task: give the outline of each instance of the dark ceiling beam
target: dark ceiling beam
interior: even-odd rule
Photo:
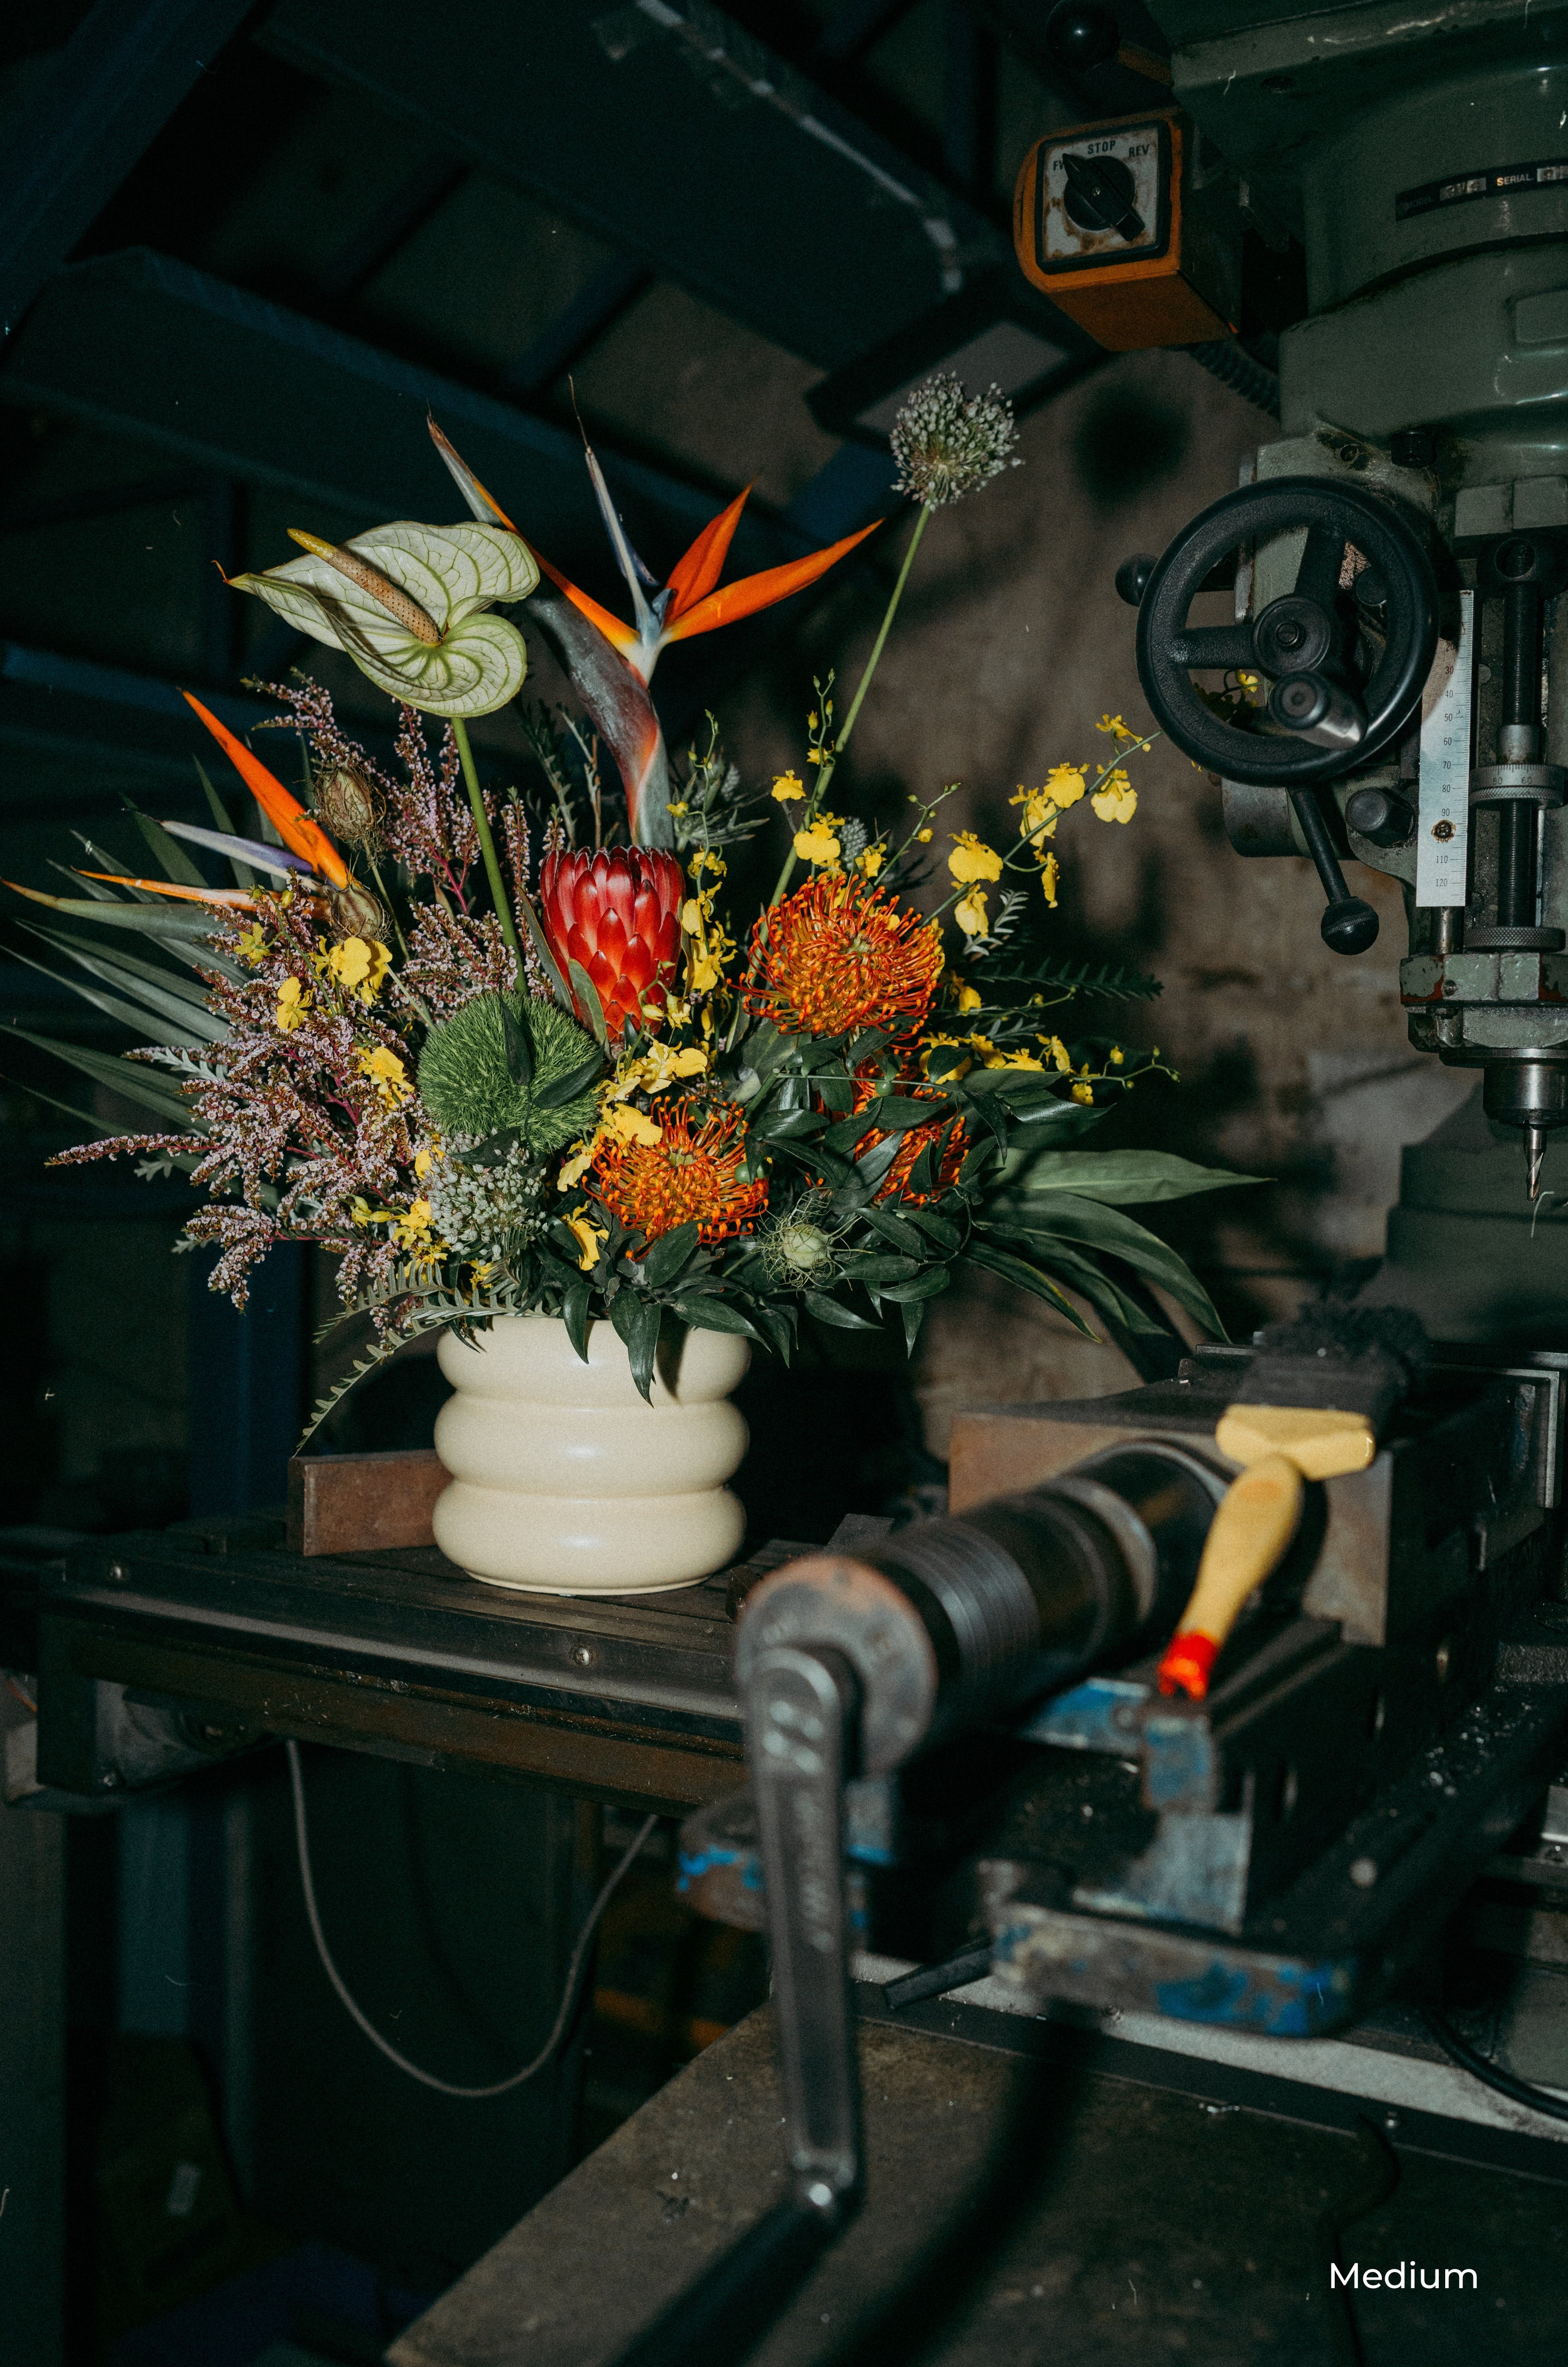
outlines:
[[[316,290],[323,297],[341,301],[357,294],[446,203],[470,174],[470,164],[443,149],[431,153],[414,166],[379,209],[316,277]]]
[[[949,180],[983,205],[989,199],[995,164],[997,58],[994,36],[971,12],[964,0],[944,0],[944,40],[942,144],[944,169]]]
[[[652,275],[641,261],[619,255],[597,271],[581,292],[528,345],[506,372],[507,388],[521,398],[540,393],[578,359],[652,282]]]
[[[255,0],[97,0],[20,113],[6,120],[7,142],[0,169],[0,335],[7,335],[252,7]]]
[[[912,11],[916,0],[842,0],[812,45],[808,61],[812,64],[848,64],[858,61]]]
[[[44,291],[0,363],[0,401],[46,407],[152,444],[202,470],[287,493],[299,505],[298,525],[353,531],[391,517],[456,515],[460,504],[427,438],[426,414],[432,412],[474,469],[544,551],[614,599],[615,583],[588,488],[579,437],[521,411],[144,249],[78,263],[57,276]],[[632,536],[652,564],[670,563],[716,508],[714,496],[652,466],[600,451]],[[761,515],[744,518],[735,547],[735,569],[772,564],[803,547],[788,527]]]
[[[119,812],[119,790],[167,801],[166,810],[205,812],[194,764],[193,720],[176,685],[62,653],[0,640],[0,747],[7,759],[0,772],[0,826],[43,819],[60,822]],[[260,700],[215,689],[203,691],[209,704],[235,732],[246,733],[276,711]],[[62,764],[70,769],[69,813],[62,808],[57,787]],[[67,860],[73,849],[67,837],[55,852]]]
[[[359,92],[424,144],[448,145],[483,173],[516,187],[772,341],[828,368],[860,354],[956,289],[971,269],[1006,259],[1005,236],[978,212],[705,0],[641,0],[600,13],[551,0],[447,0],[437,11],[414,0],[280,0],[256,38],[303,71]]]
[[[156,756],[177,747],[187,761],[190,743],[190,712],[176,685],[128,670],[12,641],[0,641],[0,713],[16,725],[25,706],[28,728],[47,738],[51,713],[84,707],[95,708],[108,735],[108,718],[132,716],[151,719],[139,744]],[[205,700],[234,731],[246,732],[276,711],[263,700],[214,689]],[[81,736],[73,725],[62,737],[74,741]],[[173,725],[176,735],[173,740],[165,727]]]
[[[18,502],[0,509],[0,537],[67,526],[130,510],[165,505],[196,496],[201,489],[198,472],[185,468],[117,483],[91,484],[39,501]]]

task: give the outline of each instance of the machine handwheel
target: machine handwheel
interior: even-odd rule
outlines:
[[[1416,708],[1436,651],[1439,589],[1421,533],[1392,502],[1357,489],[1307,478],[1286,478],[1228,494],[1196,517],[1156,562],[1139,600],[1136,657],[1148,704],[1169,737],[1191,760],[1240,783],[1298,789],[1334,778],[1368,761],[1401,731]],[[1204,583],[1231,553],[1304,527],[1305,543],[1294,586],[1248,621],[1188,629],[1187,611]],[[1238,727],[1214,712],[1190,677],[1195,672],[1257,673],[1270,685],[1267,710],[1280,736]]]

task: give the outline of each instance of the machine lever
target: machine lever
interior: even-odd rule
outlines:
[[[954,1990],[986,1977],[992,1967],[993,1947],[989,1941],[967,1948],[940,1963],[925,1965],[883,1985],[884,2002],[890,2010],[896,2011],[926,1999],[945,1996]]]
[[[1369,903],[1350,895],[1315,792],[1310,787],[1294,787],[1288,792],[1328,902],[1319,928],[1324,943],[1335,951],[1348,956],[1365,951],[1375,942],[1379,930],[1378,914]]]
[[[861,2118],[845,1895],[845,1781],[855,1769],[861,1686],[846,1657],[828,1646],[778,1642],[762,1649],[748,1669],[743,1693],[747,1751],[764,1872],[777,2034],[792,2191],[734,2243],[619,2354],[613,2367],[737,2367],[860,2206],[863,2191]]]
[[[1277,723],[1320,746],[1358,749],[1366,735],[1366,713],[1350,694],[1319,672],[1305,670],[1276,679],[1268,701],[1268,711]]]
[[[850,1988],[845,1892],[845,1783],[850,1764],[860,1686],[846,1658],[829,1647],[786,1643],[764,1649],[751,1668],[745,1701],[748,1748],[764,1871],[775,2007],[790,2165],[797,2198],[836,2227],[858,2205],[861,2182],[860,2105]]]

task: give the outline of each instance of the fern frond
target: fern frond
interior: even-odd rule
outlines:
[[[984,983],[1004,982],[1028,985],[1037,991],[1055,991],[1062,995],[1092,995],[1124,1001],[1154,999],[1163,991],[1162,981],[1116,962],[1031,961],[1015,957],[985,964]]]
[[[296,1452],[301,1451],[324,1420],[355,1385],[391,1357],[403,1343],[402,1339],[390,1336],[373,1343],[369,1349],[315,1406],[296,1447]]]
[[[175,1069],[203,1083],[221,1084],[227,1081],[222,1073],[211,1069],[201,1054],[190,1048],[174,1045],[160,1045],[139,1048],[133,1056],[152,1064]]]
[[[1028,900],[1022,891],[1008,889],[1003,891],[998,916],[992,927],[983,934],[971,939],[967,949],[970,958],[987,960],[1009,941],[1023,916]]]

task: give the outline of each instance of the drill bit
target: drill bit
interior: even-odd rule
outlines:
[[[1524,1130],[1524,1145],[1527,1162],[1528,1197],[1532,1204],[1540,1197],[1541,1171],[1547,1142],[1547,1130],[1540,1126],[1527,1125]]]

